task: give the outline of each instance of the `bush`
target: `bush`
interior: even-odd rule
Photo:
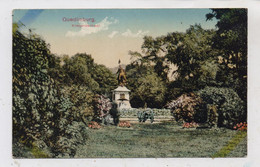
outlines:
[[[18,31],[13,31],[13,104],[12,108],[13,112],[13,156],[30,156],[30,154],[22,153],[16,150],[21,150],[31,152],[34,157],[42,156],[43,157],[51,157],[66,156],[73,157],[75,154],[76,146],[85,142],[86,136],[85,126],[79,118],[82,116],[76,116],[79,112],[74,113],[73,110],[75,107],[79,107],[76,100],[64,94],[49,75],[47,71],[51,55],[48,46],[45,41],[38,37],[33,35],[26,37]],[[29,148],[25,150],[20,147]]]
[[[206,112],[207,111],[203,110],[203,102],[201,98],[193,93],[188,93],[190,94],[184,94],[179,97],[171,102],[167,104],[167,107],[171,109],[176,120],[177,121],[182,120],[189,123],[194,122],[205,122],[207,118]]]
[[[150,122],[153,123],[154,119],[154,115],[153,110],[151,110],[147,109],[149,110],[140,111],[138,112],[138,116],[139,122],[144,122],[148,119],[150,119]]]
[[[109,114],[110,109],[112,108],[112,104],[109,98],[108,98],[103,95],[96,94],[94,97],[93,101],[94,113],[94,119],[92,120],[100,122],[105,122],[105,120],[104,120]]]
[[[62,158],[60,157],[66,158],[70,157],[74,157],[76,153],[76,151],[79,145],[84,143],[85,142],[87,138],[87,134],[86,127],[84,123],[80,122],[73,121],[72,123],[65,126],[60,133],[56,134],[55,139],[58,141],[53,142],[51,146],[53,157]],[[62,122],[65,122],[63,119]]]
[[[113,119],[113,121],[114,125],[118,125],[120,116],[120,114],[117,107],[117,103],[112,103],[112,108],[110,110],[110,112],[109,112]]]
[[[208,104],[217,106],[218,118],[218,126],[221,126],[233,129],[233,128],[237,123],[244,122],[246,121],[247,117],[246,109],[244,107],[244,103],[239,97],[237,93],[231,88],[223,88],[211,87],[207,87],[197,92],[200,97]]]
[[[65,101],[66,104],[62,107],[60,111],[66,112],[66,114],[64,116],[68,119],[72,119],[72,121],[82,121],[86,124],[93,119],[95,113],[94,112],[93,106],[92,106],[94,94],[92,92],[88,91],[86,87],[82,86],[72,85],[70,87],[66,86],[62,89],[62,93],[64,94]],[[64,106],[70,106],[70,108],[65,108]]]

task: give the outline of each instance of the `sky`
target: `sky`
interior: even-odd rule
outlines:
[[[13,11],[13,22],[22,23],[21,31],[28,34],[28,29],[41,36],[46,42],[50,44],[50,48],[51,52],[59,56],[66,55],[72,56],[78,53],[86,53],[91,55],[96,63],[105,65],[108,67],[116,67],[119,59],[120,59],[122,64],[129,64],[131,56],[128,54],[129,50],[141,52],[141,47],[144,35],[155,37],[166,35],[171,32],[184,32],[191,26],[189,25],[200,24],[205,29],[214,29],[216,24],[216,20],[210,21],[206,21],[205,15],[212,11],[209,9],[50,9],[24,10],[18,9]]]

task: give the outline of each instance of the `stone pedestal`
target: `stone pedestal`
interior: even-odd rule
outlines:
[[[124,86],[119,86],[114,90],[112,92],[112,98],[113,102],[117,103],[119,109],[120,109],[127,108],[125,109],[131,108],[129,94],[130,90],[128,89]]]

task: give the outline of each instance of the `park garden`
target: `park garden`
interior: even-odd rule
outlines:
[[[50,45],[28,28],[27,34],[21,32],[20,28],[24,26],[20,23],[13,23],[13,75],[12,79],[13,97],[12,113],[13,117],[13,157],[18,158],[149,158],[200,157],[243,157],[247,155],[247,9],[213,9],[205,17],[206,21],[217,20],[216,29],[204,29],[198,24],[192,25],[184,32],[171,32],[159,37],[143,36],[142,53],[134,51],[129,51],[133,61],[125,66],[126,84],[127,88],[131,90],[130,97],[131,109],[117,109],[112,101],[112,91],[118,86],[117,75],[104,65],[97,64],[89,53],[78,53],[72,56],[51,54]],[[172,65],[178,68],[172,71]]]

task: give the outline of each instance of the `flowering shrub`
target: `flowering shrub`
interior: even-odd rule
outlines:
[[[202,99],[198,96],[193,93],[188,93],[190,94],[184,94],[179,97],[171,102],[167,104],[167,107],[171,109],[176,120],[183,120],[186,122],[192,122],[203,121],[201,120],[205,117],[205,113],[201,112],[203,111],[202,106]]]
[[[247,129],[247,123],[246,122],[242,123],[242,122],[237,124],[232,128],[235,130],[246,131]]]
[[[97,120],[102,120],[108,115],[111,108],[112,108],[112,104],[109,98],[108,98],[103,95],[97,95],[99,94],[95,95],[93,102],[94,110],[94,119]]]
[[[100,129],[101,127],[97,122],[93,121],[91,121],[88,125],[89,128],[96,129]]]
[[[125,127],[130,128],[131,126],[130,122],[128,121],[120,121],[118,125],[120,127]]]
[[[194,122],[190,122],[189,124],[189,122],[185,122],[183,125],[183,128],[194,128],[198,127],[198,124]]]

